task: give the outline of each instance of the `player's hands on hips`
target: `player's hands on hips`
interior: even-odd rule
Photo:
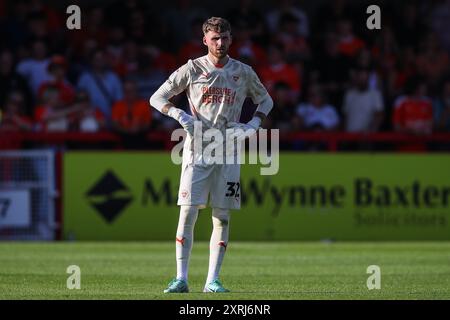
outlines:
[[[171,117],[178,121],[183,128],[190,134],[193,136],[194,132],[194,125],[195,119],[184,111],[180,109],[173,107],[169,109],[168,114]]]
[[[195,119],[191,116],[183,111],[182,112],[178,121],[184,129],[185,130],[192,136],[194,135],[194,125]]]
[[[251,136],[259,129],[261,122],[260,118],[256,117],[253,117],[248,123],[230,122],[227,123],[227,128],[233,128],[234,132],[232,133],[232,137],[234,137],[238,139],[238,140],[242,140],[246,138]]]

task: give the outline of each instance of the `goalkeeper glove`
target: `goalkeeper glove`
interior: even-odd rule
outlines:
[[[177,120],[184,129],[185,130],[193,136],[194,132],[194,125],[195,119],[184,111],[180,109],[175,107],[171,107],[168,111],[167,115],[171,117],[176,120]]]
[[[261,119],[258,117],[253,117],[250,121],[244,124],[245,123],[233,122],[229,122],[227,125],[228,128],[233,128],[236,130],[231,135],[239,140],[242,140],[253,135],[260,127],[261,123]]]

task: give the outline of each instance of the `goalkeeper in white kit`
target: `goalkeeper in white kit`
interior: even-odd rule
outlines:
[[[150,104],[159,111],[177,120],[188,133],[183,148],[183,157],[178,202],[180,213],[176,237],[176,251],[177,275],[169,284],[164,293],[178,293],[189,292],[188,283],[188,266],[193,240],[193,232],[199,209],[206,207],[209,198],[212,209],[213,228],[210,245],[209,269],[204,292],[228,292],[219,280],[219,273],[228,243],[230,214],[229,209],[240,209],[240,166],[238,162],[218,164],[199,163],[194,157],[194,122],[201,121],[203,132],[211,128],[224,132],[228,128],[239,128],[244,134],[258,130],[265,118],[273,107],[273,102],[267,91],[252,68],[228,56],[228,51],[232,41],[230,24],[227,20],[217,17],[211,17],[203,23],[203,42],[208,48],[207,55],[189,61],[171,74],[169,78],[150,98]],[[249,96],[258,106],[252,119],[244,124],[239,122],[243,102]],[[174,106],[168,99],[185,91],[190,105],[191,115]],[[196,134],[195,139],[203,139]]]

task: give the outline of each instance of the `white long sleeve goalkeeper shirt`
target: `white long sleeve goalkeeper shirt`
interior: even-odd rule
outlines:
[[[160,111],[164,105],[168,104],[170,98],[185,91],[188,99],[192,116],[201,121],[204,129],[212,128],[223,129],[227,122],[238,122],[240,117],[243,103],[246,98],[250,97],[254,103],[258,105],[257,110],[267,115],[271,110],[273,103],[266,89],[262,84],[257,75],[251,67],[230,57],[226,64],[222,66],[216,65],[206,55],[194,60],[190,60],[170,75],[168,79],[153,95],[150,100],[150,104]]]

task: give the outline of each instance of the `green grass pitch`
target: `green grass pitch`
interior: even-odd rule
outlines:
[[[194,242],[190,268],[190,294],[162,294],[163,290],[175,273],[175,251],[173,242],[116,242],[28,243],[2,242],[0,246],[0,299],[297,299],[450,299],[450,242],[365,243],[277,242],[230,242],[221,275],[221,281],[233,292],[225,294],[205,294],[201,292],[206,277],[208,264],[208,242]],[[69,265],[78,265],[81,270],[81,290],[69,290],[66,286],[67,276],[66,270]],[[369,276],[366,272],[368,265],[378,265],[381,269],[381,289],[368,290],[366,283]]]

